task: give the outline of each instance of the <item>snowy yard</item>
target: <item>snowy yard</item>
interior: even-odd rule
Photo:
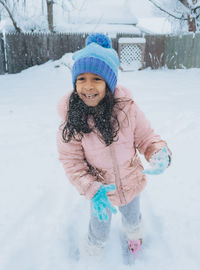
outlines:
[[[88,202],[79,196],[75,189],[68,183],[61,165],[57,159],[56,140],[56,134],[60,121],[56,107],[59,100],[64,94],[72,88],[70,72],[66,66],[62,65],[62,60],[31,68],[18,74],[0,76],[0,152],[0,270],[64,270],[105,269],[130,269],[122,265],[118,232],[120,224],[120,218],[119,214],[113,218],[111,233],[104,260],[100,263],[84,258],[76,265],[67,257],[70,237],[74,235],[76,240],[83,238],[87,231],[88,219]],[[171,167],[162,175],[149,177],[148,184],[142,195],[142,208],[145,225],[144,249],[132,269],[139,270],[180,270],[200,270],[199,244],[200,240],[200,175],[199,168],[200,130],[200,69],[182,70],[148,70],[120,73],[119,83],[128,87],[157,132],[167,141],[173,153],[173,159]]]

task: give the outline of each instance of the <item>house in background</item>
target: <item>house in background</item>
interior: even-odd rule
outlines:
[[[118,33],[128,33],[133,34],[137,36],[141,36],[142,32],[140,28],[137,26],[138,20],[131,10],[129,6],[129,1],[123,1],[127,4],[122,4],[123,2],[122,0],[120,5],[116,0],[114,5],[112,1],[108,1],[106,5],[98,0],[98,2],[94,1],[94,3],[89,5],[89,6],[78,12],[76,10],[71,12],[70,15],[67,26],[67,31],[72,32],[101,32],[108,33],[109,35],[114,37]]]

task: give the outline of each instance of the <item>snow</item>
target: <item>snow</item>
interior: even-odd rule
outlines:
[[[106,24],[110,23],[119,24],[129,24],[136,25],[138,21],[132,11],[133,10],[130,5],[125,4],[124,0],[117,0],[102,1],[95,0],[91,1],[87,1],[85,4],[83,9],[77,13],[77,10],[72,11],[70,15],[70,19],[71,23],[77,23],[82,24],[83,22],[86,23],[101,23]]]
[[[123,61],[120,65],[120,69],[123,71],[134,71],[138,70],[142,68],[142,64],[140,60],[137,60],[135,59],[127,63],[125,61],[123,64]]]
[[[138,43],[146,43],[146,42],[145,38],[119,38],[118,41],[118,43],[131,43],[129,44]]]
[[[90,33],[94,32],[107,33],[110,35],[113,35],[113,38],[115,38],[117,33],[129,33],[140,36],[142,32],[138,27],[132,25],[128,25],[112,24],[95,24],[91,23],[85,24],[81,23],[83,24],[69,24],[61,26],[54,28],[59,31],[57,32],[62,32],[81,33],[79,32],[86,33]]]
[[[142,32],[163,34],[172,32],[172,24],[164,17],[157,17],[154,15],[156,8],[147,0],[133,0],[135,1],[127,0],[78,0],[69,1],[57,0],[54,6],[54,30],[58,32],[92,32],[97,31],[107,33],[115,33],[119,32],[132,33],[140,35],[142,30]],[[48,32],[46,1],[36,0],[26,1],[26,8],[23,7],[24,1],[19,1],[15,16],[18,26],[25,32]],[[0,23],[0,31],[12,32],[15,31],[12,22],[9,18],[7,12],[2,8]],[[137,27],[133,26],[137,24]]]
[[[69,55],[59,60],[30,68],[18,74],[0,76],[0,147],[1,151],[0,160],[1,183],[0,196],[0,269],[5,270],[22,269],[44,270],[89,269],[130,269],[122,264],[120,245],[118,234],[120,226],[120,215],[114,216],[109,240],[103,260],[100,262],[84,257],[77,263],[72,262],[68,256],[69,247],[84,237],[87,231],[89,202],[78,195],[77,191],[70,185],[58,160],[56,145],[56,134],[60,121],[57,111],[57,103],[62,96],[72,88],[70,72],[68,68]],[[140,71],[119,73],[119,82],[131,90],[137,103],[143,110],[155,129],[168,143],[173,153],[173,159],[170,168],[162,175],[148,177],[148,184],[141,196],[141,204],[145,227],[145,233],[143,251],[133,266],[135,270],[144,270],[148,269],[161,270],[177,270],[200,269],[199,247],[200,233],[200,219],[199,215],[200,203],[199,167],[200,121],[200,111],[199,102],[200,98],[199,83],[200,69],[180,70],[170,70],[166,69],[156,70],[147,69]],[[143,160],[145,167],[149,165]]]
[[[152,17],[145,17],[147,18],[142,17],[138,18],[138,25],[137,25],[140,30],[150,34],[169,34],[173,32],[173,27],[172,23],[164,17],[154,17],[150,16]]]

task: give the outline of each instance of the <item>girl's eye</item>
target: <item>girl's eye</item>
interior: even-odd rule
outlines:
[[[99,81],[101,81],[103,79],[96,77],[95,76],[94,80]]]
[[[84,79],[84,77],[80,77],[76,79],[79,81],[83,81]]]

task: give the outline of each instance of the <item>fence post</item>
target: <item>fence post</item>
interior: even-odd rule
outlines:
[[[171,69],[182,68],[199,68],[200,66],[200,56],[199,52],[200,48],[200,35],[199,33],[194,35],[193,34],[189,34],[179,35],[181,36],[170,35],[166,37],[165,46],[165,63],[167,67]]]
[[[5,54],[4,46],[4,42],[3,35],[4,34],[0,33],[0,75],[1,75],[5,74],[6,70]]]
[[[195,36],[194,43],[193,54],[192,52],[193,56],[192,54],[193,62],[193,67],[198,68],[200,68],[200,52],[199,54],[200,48],[200,33],[196,33]]]
[[[165,39],[165,35],[145,35],[146,42],[145,55],[144,57],[145,67],[150,67],[153,69],[157,69],[164,66],[164,49]]]

